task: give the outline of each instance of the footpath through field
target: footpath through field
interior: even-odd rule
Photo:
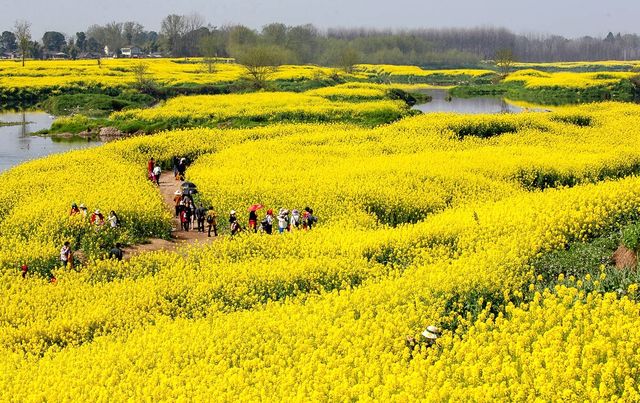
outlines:
[[[202,233],[195,230],[196,227],[188,232],[181,230],[181,226],[179,220],[175,215],[175,202],[174,204],[175,191],[179,189],[182,182],[175,179],[172,171],[163,171],[160,177],[160,183],[159,190],[168,209],[173,216],[171,238],[170,240],[160,239],[149,239],[147,243],[128,247],[124,249],[126,259],[140,253],[162,250],[172,251],[182,246],[193,243],[198,243],[203,244],[211,242],[216,237],[208,237],[206,232]]]

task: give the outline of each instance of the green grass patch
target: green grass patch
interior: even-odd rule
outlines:
[[[613,101],[632,102],[636,97],[636,89],[630,80],[624,80],[614,85],[593,86],[584,88],[552,87],[526,88],[521,82],[500,82],[494,83],[490,82],[482,84],[474,83],[461,85],[451,89],[450,94],[455,97],[464,98],[469,98],[483,96],[496,96],[546,105],[556,105],[573,104],[606,101]]]
[[[39,105],[48,112],[58,116],[64,116],[72,114],[81,114],[94,117],[105,117],[114,111],[133,108],[141,108],[150,106],[155,102],[154,98],[148,95],[131,91],[114,96],[103,94],[86,93],[80,94],[69,94],[50,97]]]

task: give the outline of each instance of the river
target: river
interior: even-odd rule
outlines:
[[[97,141],[77,140],[62,140],[49,137],[37,136],[30,134],[50,127],[55,118],[44,112],[33,111],[31,112],[0,112],[0,122],[6,123],[11,122],[20,124],[8,126],[0,126],[0,173],[9,169],[14,166],[26,161],[56,153],[95,146],[101,144]]]
[[[452,112],[464,114],[482,114],[505,113],[518,113],[523,111],[523,108],[516,106],[501,98],[487,97],[465,98],[453,98],[449,96],[447,90],[435,89],[420,91],[432,97],[431,101],[427,103],[414,105],[413,109],[419,110],[424,113],[441,112]]]

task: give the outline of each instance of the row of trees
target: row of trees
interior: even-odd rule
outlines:
[[[332,29],[322,32],[312,25],[289,26],[279,23],[268,24],[258,31],[242,25],[218,27],[208,25],[203,17],[197,14],[185,15],[172,14],[162,20],[159,32],[146,30],[139,22],[114,22],[103,25],[92,25],[86,31],[67,36],[55,31],[45,32],[40,43],[31,39],[28,22],[18,22],[12,31],[4,31],[0,37],[0,52],[20,52],[37,58],[44,52],[63,52],[72,57],[83,54],[104,54],[105,47],[115,54],[124,46],[137,46],[145,53],[161,52],[167,56],[182,57],[204,56],[209,58],[218,57],[239,57],[258,48],[267,49],[281,63],[311,63],[338,66],[356,62],[391,64],[438,65],[473,65],[482,60],[493,59],[500,50],[508,49],[518,61],[560,61],[617,59],[622,60],[640,59],[640,36],[633,34],[624,35],[611,33],[605,38],[586,37],[570,39],[559,36],[518,35],[501,28],[393,30],[359,29]]]

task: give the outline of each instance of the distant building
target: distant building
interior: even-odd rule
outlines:
[[[21,56],[17,53],[19,52],[7,52],[0,54],[0,59],[16,59],[20,57]]]
[[[142,56],[142,49],[136,46],[127,46],[129,47],[124,47],[120,49],[120,54],[121,52],[122,57],[134,58],[138,58]]]
[[[80,53],[78,56],[79,59],[97,59],[102,57],[104,56],[100,53],[92,52],[82,52],[84,53]]]
[[[45,51],[43,54],[43,59],[58,60],[65,60],[69,58],[69,56],[63,52],[59,52]]]

